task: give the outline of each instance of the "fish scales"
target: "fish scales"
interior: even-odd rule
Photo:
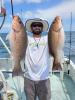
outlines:
[[[8,37],[11,50],[11,54],[13,58],[14,67],[13,70],[13,76],[21,74],[19,73],[22,72],[22,71],[20,63],[21,61],[25,56],[27,45],[27,35],[24,25],[19,16],[15,16],[13,17],[12,26],[12,32],[9,33]]]
[[[56,16],[51,25],[49,31],[48,36],[48,40],[49,52],[53,57],[54,58],[53,65],[53,69],[57,69],[55,70],[61,69],[61,61],[63,53],[64,43],[65,38],[64,33],[62,22],[62,20],[60,16]]]

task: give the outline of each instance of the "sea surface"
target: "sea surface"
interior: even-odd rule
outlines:
[[[69,56],[71,60],[75,63],[75,31],[69,32],[70,31],[66,31],[65,34],[65,41],[64,52],[64,56],[67,56],[69,59]],[[1,41],[0,42],[0,58],[9,58],[10,56],[8,52],[5,48]],[[11,48],[9,48],[9,44],[8,40],[6,40],[7,33],[0,33],[0,35],[5,42],[9,49]]]

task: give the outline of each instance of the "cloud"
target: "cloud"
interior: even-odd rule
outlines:
[[[71,12],[73,12],[73,15],[75,15],[75,1],[73,0],[72,1],[64,2],[58,5],[51,8],[43,9],[38,9],[35,11],[34,12],[30,11],[25,12],[24,16],[26,17],[24,18],[29,18],[34,17],[32,18],[37,17],[44,19],[47,19],[48,20],[53,18],[58,15],[62,16],[64,18],[68,18],[69,17]]]
[[[29,11],[27,11],[24,15],[25,18],[29,18],[33,17],[34,13],[33,15],[33,12]]]
[[[17,4],[25,2],[22,0],[12,0],[13,2],[13,3]],[[11,2],[11,0],[6,0],[6,2]]]
[[[24,0],[28,3],[40,3],[44,0]]]
[[[40,3],[44,1],[45,0],[13,0],[14,5],[15,4],[17,4],[26,3],[24,2],[29,3]],[[11,0],[6,0],[7,2]]]
[[[51,22],[54,18],[54,17],[58,15],[62,17],[66,26],[67,27],[69,28],[69,24],[66,24],[67,23],[69,22],[67,20],[69,19],[70,21],[69,17],[70,19],[70,12],[74,13],[73,14],[73,20],[74,18],[73,22],[74,26],[73,24],[73,28],[75,31],[75,20],[74,22],[75,18],[75,0],[63,0],[63,2],[58,5],[44,9],[37,9],[36,11],[36,9],[33,11],[31,10],[23,12],[22,13],[22,16],[18,13],[17,15],[23,17],[25,23],[25,19],[26,20],[30,18],[40,18],[48,20],[51,24]],[[40,2],[40,3],[44,0],[15,0],[13,1],[17,3],[30,2],[28,3],[35,2]],[[8,26],[10,25],[6,25],[6,27]],[[10,0],[6,0],[8,1]]]
[[[47,20],[50,24],[52,22],[55,16],[61,16],[63,21],[63,24],[66,30],[69,30],[70,26],[70,22],[71,18],[70,20],[71,16],[71,11],[73,15],[72,18],[73,16],[73,24],[72,22],[73,26],[72,24],[72,30],[75,30],[75,1],[73,0],[71,1],[65,1],[58,5],[51,8],[50,7],[46,9],[38,9],[34,11],[28,11],[24,13],[23,12],[24,19],[35,18],[41,18]]]
[[[30,11],[27,11],[21,15],[25,16],[22,18],[26,19],[30,19],[35,17],[35,16],[34,12]]]
[[[71,12],[75,13],[75,1],[70,1],[72,2],[64,2],[59,5],[52,8],[45,9],[43,10],[37,10],[37,14],[38,16],[46,19],[50,19],[52,17],[56,17],[54,16],[61,15],[63,17],[67,17],[70,15],[70,11]]]

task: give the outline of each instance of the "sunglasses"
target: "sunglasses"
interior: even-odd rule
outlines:
[[[43,25],[41,24],[34,24],[30,26],[35,27],[39,26],[37,27],[43,27]]]

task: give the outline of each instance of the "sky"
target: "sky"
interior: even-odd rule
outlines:
[[[49,27],[56,16],[61,16],[63,24],[64,30],[66,31],[70,31],[71,15],[71,11],[72,13],[72,31],[75,31],[75,0],[13,0],[13,5],[14,15],[19,15],[21,18],[24,24],[25,24],[26,20],[33,18],[40,18],[48,21],[49,25]],[[1,30],[0,29],[0,33],[7,33],[5,32],[9,33],[11,29],[12,18],[11,5],[11,0],[4,0],[4,2],[6,10],[6,17],[5,22]],[[4,18],[0,17],[0,26],[2,21],[2,19]]]

